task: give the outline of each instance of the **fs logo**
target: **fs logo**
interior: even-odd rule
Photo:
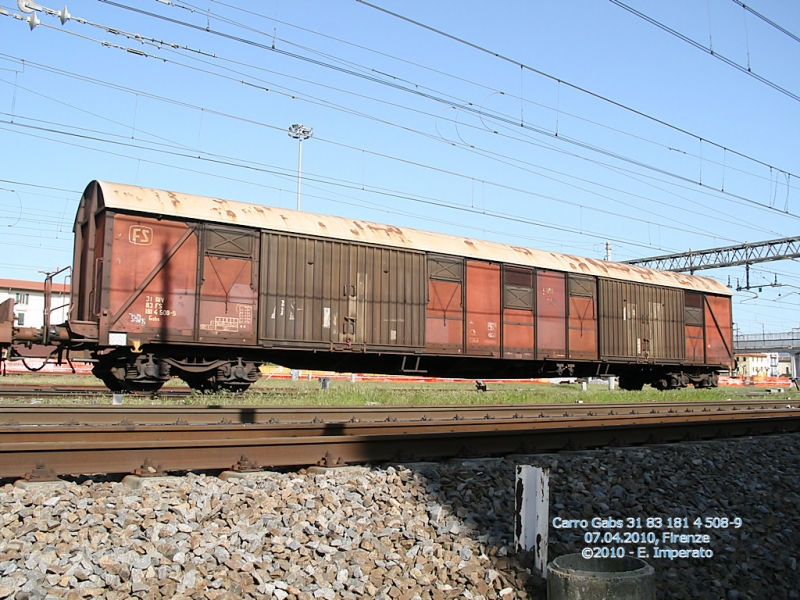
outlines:
[[[151,245],[153,240],[153,232],[152,228],[145,226],[130,226],[129,231],[129,242],[136,245]]]

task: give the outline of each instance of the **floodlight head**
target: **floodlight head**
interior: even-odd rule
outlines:
[[[63,25],[68,21],[70,20],[72,16],[71,15],[68,10],[66,6],[64,6],[59,12],[58,10],[58,15],[62,25]]]
[[[294,124],[289,127],[288,132],[289,136],[295,139],[304,140],[310,138],[313,134],[313,128],[305,126],[301,124]]]
[[[35,13],[29,15],[26,20],[29,25],[31,31],[37,26],[39,25],[41,21]]]

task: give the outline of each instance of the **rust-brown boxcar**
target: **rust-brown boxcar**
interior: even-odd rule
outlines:
[[[277,208],[96,181],[87,186],[76,217],[72,312],[58,336],[60,343],[94,352],[95,374],[113,389],[155,389],[172,376],[180,376],[193,387],[243,389],[258,377],[257,366],[268,361],[296,368],[477,377],[619,376],[622,388],[636,389],[647,383],[661,388],[716,385],[716,372],[733,364],[730,291],[715,280],[478,240]]]

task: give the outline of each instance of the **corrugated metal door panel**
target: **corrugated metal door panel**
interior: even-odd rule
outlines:
[[[389,254],[388,274],[383,272],[383,261],[377,263],[374,276],[382,281],[388,280],[389,287],[387,296],[388,308],[385,322],[382,318],[381,324],[379,343],[386,345],[405,344],[405,325],[402,312],[406,302],[404,296],[404,282],[406,274],[405,255],[393,249]]]
[[[365,331],[369,333],[368,342],[378,344],[390,344],[390,331],[394,329],[396,339],[396,316],[394,324],[392,320],[397,304],[396,290],[397,282],[401,275],[397,270],[397,265],[392,263],[393,252],[380,248],[371,248],[370,254],[367,266],[367,275],[371,278],[372,284],[368,286],[366,300],[367,306],[368,322]],[[388,263],[384,269],[384,263],[388,259]],[[375,311],[376,303],[379,310]]]
[[[393,315],[394,320],[395,340],[392,340],[391,328],[389,342],[401,345],[412,345],[414,337],[412,311],[417,303],[410,293],[410,288],[408,284],[415,273],[415,266],[414,255],[398,252],[394,260],[394,269],[399,273],[393,290],[396,300]]]
[[[683,295],[681,290],[609,280],[600,280],[600,318],[602,335],[601,350],[603,356],[647,360],[655,359],[678,360],[685,356],[685,335],[683,317]]]
[[[403,315],[405,323],[406,343],[416,346],[423,342],[422,334],[424,330],[424,315],[425,305],[421,301],[424,297],[425,291],[419,287],[425,276],[423,263],[419,255],[406,255],[406,276],[404,282],[405,309]],[[422,311],[423,319],[420,319],[420,311]]]
[[[295,237],[289,237],[287,240],[287,250],[285,258],[286,279],[285,298],[284,296],[285,308],[285,328],[284,339],[302,339],[298,334],[296,323],[296,317],[297,299],[299,295],[298,284],[298,263],[300,259],[298,254],[302,241]]]
[[[336,316],[338,297],[333,295],[337,292],[334,288],[339,285],[333,283],[338,275],[334,270],[338,264],[335,255],[336,244],[326,241],[321,243],[320,254],[321,252],[322,268],[321,279],[322,323],[321,340],[326,341],[332,341],[338,338],[338,333],[336,329]]]
[[[324,243],[319,240],[311,240],[309,244],[311,265],[307,278],[310,283],[308,288],[311,292],[311,302],[307,305],[305,318],[308,325],[308,333],[309,339],[322,341],[326,339],[324,333],[330,329],[324,329],[324,280],[323,276],[325,272],[324,253]]]
[[[274,289],[274,304],[271,311],[271,317],[275,322],[275,337],[278,339],[285,339],[286,335],[285,319],[286,313],[286,264],[288,252],[288,239],[284,236],[275,236],[276,246],[275,260],[273,277]]]
[[[566,334],[567,330],[566,313],[566,279],[564,273],[543,271],[537,271],[536,275],[537,295],[536,307],[537,313],[536,323],[537,335],[537,359],[566,358]]]
[[[317,340],[321,340],[321,333],[319,327],[315,328],[315,318],[319,320],[320,306],[320,300],[316,292],[315,281],[315,273],[320,270],[316,263],[316,248],[318,244],[317,240],[310,239],[305,242],[305,262],[302,266],[304,274],[304,300],[302,309],[303,339]]]
[[[384,273],[382,267],[383,256],[381,248],[370,248],[367,255],[366,271],[372,281],[365,290],[365,320],[364,327],[366,343],[379,343],[385,336],[386,320],[381,313],[388,308],[389,303],[384,293],[389,285],[388,276],[394,277],[396,275]]]
[[[413,339],[422,340],[424,321],[424,258],[422,254],[383,248],[269,233],[264,233],[261,269],[265,286],[261,295],[265,310],[260,329],[263,339],[350,342],[394,346],[411,345]]]
[[[154,339],[193,339],[195,329],[195,304],[197,285],[198,240],[194,229],[183,223],[117,214],[113,219],[112,239],[105,242],[111,245],[110,254],[104,258],[114,264],[112,268],[98,274],[98,283],[107,288],[108,330],[140,333],[143,341]],[[95,297],[102,289],[95,287]]]
[[[273,311],[275,304],[275,298],[271,291],[275,289],[275,283],[273,279],[275,275],[274,261],[277,256],[274,248],[275,240],[272,236],[261,235],[261,260],[258,267],[261,271],[261,284],[259,306],[261,315],[258,328],[259,336],[263,338],[275,338],[275,317]]]
[[[663,304],[664,308],[663,313],[665,315],[664,324],[664,345],[665,347],[664,358],[674,360],[684,360],[686,351],[685,344],[684,294],[682,290],[663,288],[664,299]]]
[[[467,354],[496,356],[500,356],[500,265],[474,261],[466,261],[466,282]]]
[[[705,295],[705,327],[706,363],[733,366],[732,338],[731,301],[729,297]]]

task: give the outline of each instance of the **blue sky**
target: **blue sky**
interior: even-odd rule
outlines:
[[[302,209],[601,258],[609,242],[613,260],[623,260],[797,235],[800,222],[800,41],[800,3],[752,1],[746,5],[794,35],[787,35],[730,0],[623,3],[714,53],[710,54],[609,0],[511,2],[374,0],[373,6],[354,0],[223,0],[79,0],[66,5],[73,18],[62,26],[58,18],[39,11],[40,24],[32,31],[14,0],[0,0],[9,16],[0,16],[0,277],[28,279],[71,263],[72,223],[80,194],[90,180],[99,179],[292,208],[296,205],[298,142],[286,134],[293,122],[313,127],[314,137],[303,144]],[[734,321],[741,332],[784,331],[800,326],[800,267],[795,260],[753,266],[750,284],[782,284],[735,294]],[[701,272],[731,285],[744,284],[744,268]]]

